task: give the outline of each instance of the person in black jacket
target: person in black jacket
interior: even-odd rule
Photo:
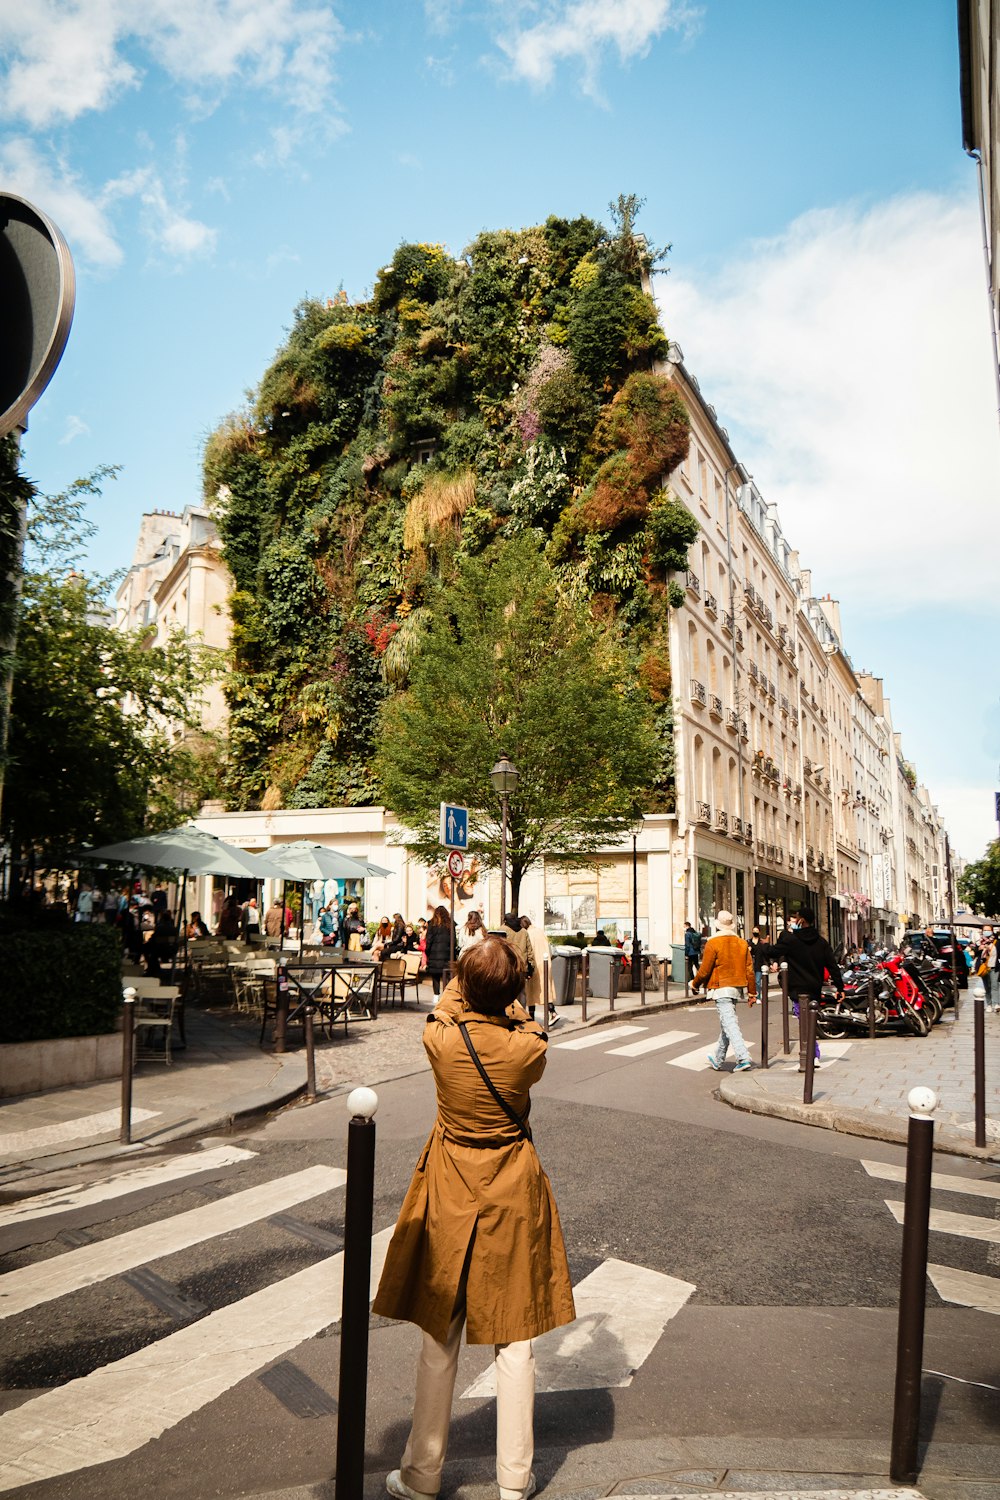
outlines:
[[[457,952],[456,934],[448,910],[440,904],[435,910],[427,926],[425,938],[425,969],[431,978],[434,995],[441,994],[441,976],[451,962],[452,954]]]
[[[842,991],[843,977],[830,944],[816,929],[814,913],[806,907],[790,918],[789,923],[767,954],[774,973],[783,961],[788,967],[788,994],[796,1003],[800,1013],[802,1004],[820,1000],[825,974],[829,974],[838,991]],[[805,1072],[804,1028],[800,1024],[799,1039],[799,1072]]]

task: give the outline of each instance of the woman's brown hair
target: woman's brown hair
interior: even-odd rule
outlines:
[[[450,920],[449,912],[445,906],[439,905],[434,911],[430,920],[430,925],[438,926],[447,924]]]
[[[470,1009],[480,1014],[502,1015],[523,989],[526,971],[521,957],[505,938],[487,937],[466,951],[459,960],[457,973],[463,999]]]

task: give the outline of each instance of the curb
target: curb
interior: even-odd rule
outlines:
[[[225,1131],[240,1122],[281,1108],[303,1093],[306,1085],[306,1065],[304,1059],[292,1056],[282,1066],[276,1083],[242,1094],[237,1094],[215,1106],[191,1112],[181,1118],[161,1123],[159,1127],[129,1144],[107,1140],[23,1158],[0,1173],[0,1187],[27,1177],[68,1167],[128,1156],[212,1131]]]
[[[741,1111],[788,1120],[797,1123],[879,1141],[907,1145],[908,1123],[891,1116],[881,1116],[869,1111],[854,1110],[834,1105],[807,1105],[799,1101],[782,1099],[763,1092],[753,1078],[738,1083],[733,1079],[721,1079],[717,1092],[719,1098],[728,1105]],[[948,1125],[935,1128],[934,1150],[990,1164],[1000,1162],[1000,1151],[995,1147],[978,1148]]]

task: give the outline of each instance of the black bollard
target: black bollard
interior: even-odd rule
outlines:
[[[123,992],[123,1005],[121,1104],[120,1143],[131,1144],[131,1120],[134,1052],[134,1020],[136,993],[135,987],[128,987]]]
[[[874,976],[869,976],[867,989],[868,1011],[868,1038],[874,1040],[876,1036],[876,982]]]
[[[819,1003],[813,998],[808,998],[803,995],[799,997],[800,1019],[800,1031],[804,1029],[805,1041],[805,1063],[803,1093],[803,1104],[813,1104],[813,1093],[816,1041],[816,1017]]]
[[[934,1126],[932,1115],[938,1101],[932,1089],[918,1087],[910,1092],[903,1237],[899,1301],[897,1353],[890,1472],[893,1482],[911,1484],[916,1482],[921,1395],[921,1384]]]
[[[346,1101],[352,1116],[348,1129],[347,1179],[345,1205],[344,1255],[335,1489],[336,1500],[362,1500],[364,1480],[365,1436],[367,1396],[370,1288],[376,1131],[373,1117],[378,1104],[377,1095],[371,1089],[355,1089]]]
[[[761,1068],[766,1070],[769,1066],[769,982],[767,973],[762,971],[761,978],[760,1000],[761,1010]]]
[[[276,1004],[274,1034],[274,1051],[278,1054],[284,1054],[286,1046],[286,1034],[289,1005],[289,983],[286,963],[282,961],[277,965],[276,986]]]
[[[787,963],[782,963],[779,970],[781,994],[783,1052],[786,1056],[790,1054],[791,1048],[789,1022],[789,1007],[788,986]]]
[[[645,962],[640,954],[639,967],[639,983],[640,1005],[644,1007],[646,1003],[645,990]]]
[[[587,1004],[589,981],[589,956],[585,949],[582,956],[581,977],[582,1021],[587,1022]]]
[[[980,979],[973,993],[974,1007],[974,1103],[975,1143],[977,1147],[986,1147],[985,1070],[985,1030],[984,1025],[985,1003],[985,991]]]
[[[543,1030],[547,1032],[549,1028],[550,1012],[550,960],[546,957],[542,962],[543,1015]]]
[[[312,1004],[307,1004],[304,1011],[304,1026],[307,1074],[306,1091],[306,1099],[315,1100],[317,1094],[316,1085],[315,1057],[314,1020],[314,1010]]]

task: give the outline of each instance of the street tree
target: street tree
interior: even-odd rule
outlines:
[[[993,840],[982,859],[967,865],[957,881],[957,888],[960,899],[979,915],[994,917],[1000,915],[1000,840]]]
[[[17,856],[49,866],[67,860],[78,846],[128,837],[143,830],[166,826],[196,808],[187,798],[205,790],[206,751],[194,749],[187,737],[197,724],[200,689],[215,671],[211,652],[177,634],[164,645],[152,646],[144,633],[116,631],[109,603],[113,580],[81,571],[84,548],[94,529],[84,516],[87,501],[115,471],[102,468],[55,497],[30,496],[22,602],[15,659],[2,831]]]
[[[613,629],[596,625],[585,602],[564,595],[535,535],[529,532],[472,557],[459,558],[453,577],[429,593],[419,647],[410,667],[408,689],[384,704],[376,768],[386,804],[407,828],[406,846],[430,863],[441,858],[437,812],[441,801],[469,806],[469,850],[490,867],[500,863],[501,801],[490,787],[489,771],[502,752],[510,756],[521,776],[509,805],[508,844],[512,908],[517,909],[522,876],[539,860],[566,867],[583,864],[600,848],[621,838],[657,773],[661,753],[648,700],[629,671],[623,646]]]

